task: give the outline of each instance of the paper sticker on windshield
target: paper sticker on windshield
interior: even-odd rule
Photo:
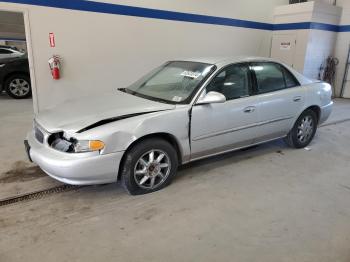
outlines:
[[[182,97],[176,96],[175,95],[172,99],[172,101],[177,102],[181,102],[182,101]]]
[[[201,74],[200,72],[185,71],[180,74],[183,76],[193,78],[195,79],[199,77]]]

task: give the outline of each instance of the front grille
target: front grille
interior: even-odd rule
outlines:
[[[44,141],[44,135],[42,131],[36,126],[34,128],[34,134],[36,139],[41,143],[45,142]]]

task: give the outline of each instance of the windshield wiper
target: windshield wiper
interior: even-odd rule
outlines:
[[[125,93],[129,94],[146,99],[158,102],[160,102],[168,104],[176,104],[175,102],[166,100],[164,99],[159,98],[146,95],[133,91],[127,88],[120,88],[116,89],[118,90]]]
[[[127,88],[119,88],[116,90],[118,90],[122,92],[134,95],[135,93],[135,92]]]
[[[125,88],[118,88],[116,89],[122,92],[127,93],[127,89]]]

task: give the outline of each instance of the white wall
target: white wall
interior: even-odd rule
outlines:
[[[312,78],[318,78],[321,64],[324,64],[327,57],[334,54],[337,37],[337,32],[328,31],[320,30],[310,30],[309,39],[305,60],[306,62],[304,68],[304,74]],[[326,24],[339,25],[341,13],[341,9],[338,7],[334,7],[329,4],[333,1],[322,1],[319,3],[314,4],[314,10],[312,16],[312,22],[324,23]],[[328,4],[322,4],[327,2]]]
[[[219,0],[221,1],[213,0],[203,0],[199,1],[191,0],[186,1],[176,0],[107,0],[97,2],[104,2],[134,6],[175,11],[189,13],[224,17],[247,20],[263,22],[272,22],[273,16],[273,12],[274,7],[287,4],[290,0]]]
[[[350,45],[350,32],[340,32],[337,37],[337,41],[335,51],[335,55],[339,60],[339,65],[337,66],[336,81],[336,95],[339,97],[342,84],[347,56]],[[340,23],[340,25],[350,25],[350,1],[348,0],[337,0],[337,5],[342,7],[343,9],[341,18]],[[346,90],[346,97],[350,97],[350,90]]]
[[[255,55],[268,56],[270,50],[271,32],[269,31],[225,26],[162,20],[107,14],[16,4],[0,3],[0,9],[27,10],[30,24],[30,41],[33,53],[33,61],[32,68],[35,72],[34,82],[36,87],[35,97],[37,102],[37,111],[52,107],[68,99],[88,95],[93,95],[127,85],[152,68],[167,60],[191,56],[244,55]],[[161,9],[264,22],[272,22],[272,7],[283,4],[287,4],[288,0],[272,0],[268,1],[254,0],[224,0],[220,1],[208,0],[199,1],[193,0],[184,1],[166,0],[161,1],[151,0],[123,0],[108,2]],[[62,79],[53,81],[49,71],[47,61],[53,54],[59,55],[63,58],[62,71]],[[48,39],[49,32],[54,32],[56,39],[56,47],[50,49]]]
[[[274,8],[273,17],[273,24],[283,24],[304,22],[312,20],[312,16],[314,5],[312,2],[306,2],[306,3],[278,6]],[[294,57],[293,66],[296,70],[302,73],[304,72],[305,60],[309,38],[310,30],[277,30],[273,31],[273,35],[294,35],[296,39],[296,48]]]
[[[324,65],[325,61],[327,57],[334,54],[334,50],[336,42],[337,34],[336,32],[332,32],[319,30],[310,30],[308,41],[307,52],[306,52],[304,68],[303,73],[307,76],[314,79],[318,79],[321,65]]]
[[[286,30],[274,31],[273,34],[291,34],[296,35],[296,54],[294,58],[294,66],[298,71],[311,78],[318,79],[319,71],[321,66],[329,55],[333,55],[337,37],[337,32],[311,29],[301,29],[299,30]],[[341,8],[319,2],[309,2],[298,4],[276,7],[274,11],[274,22],[275,24],[308,22],[338,25],[340,20]]]

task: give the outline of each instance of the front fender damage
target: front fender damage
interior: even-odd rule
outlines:
[[[84,132],[100,126],[117,121],[121,120],[138,116],[148,114],[160,112],[164,111],[168,111],[166,110],[160,110],[156,111],[142,112],[131,114],[115,117],[113,117],[101,120],[85,127],[77,131],[76,133],[82,133]]]

